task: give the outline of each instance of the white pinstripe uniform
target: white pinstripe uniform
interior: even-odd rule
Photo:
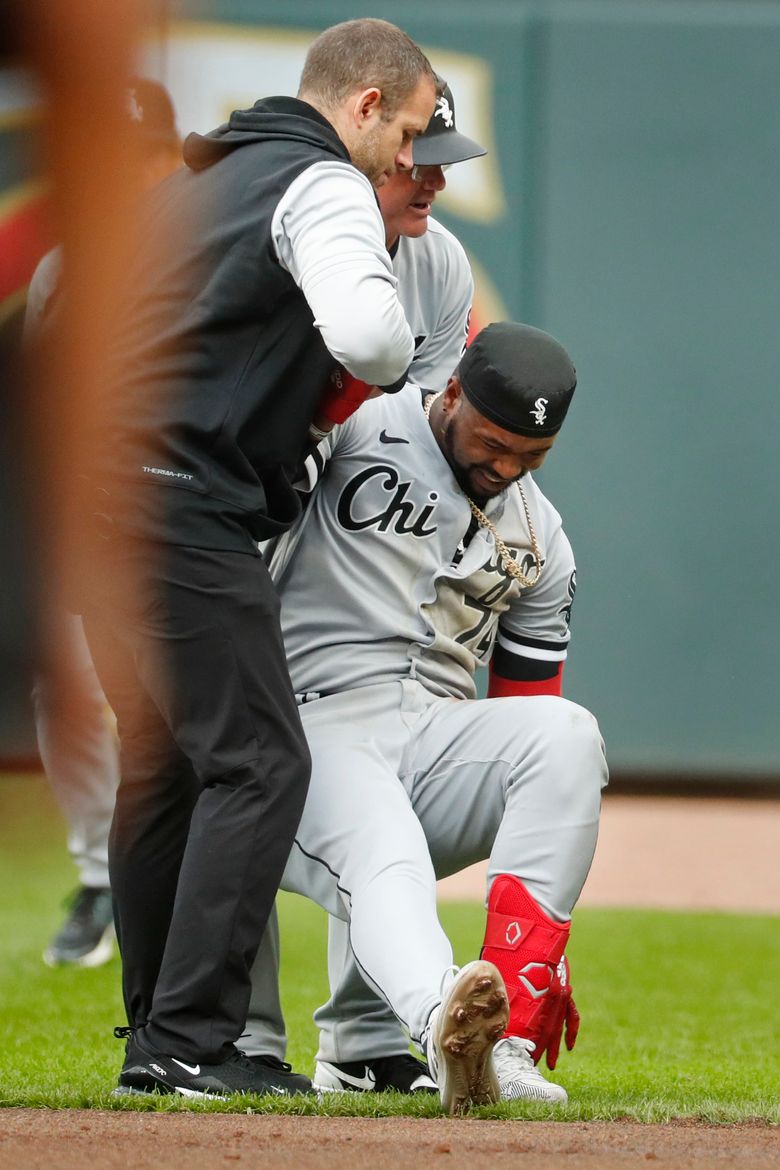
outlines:
[[[304,701],[302,715],[314,762],[311,788],[282,886],[311,897],[350,924],[350,942],[359,966],[414,1037],[418,1037],[452,954],[435,913],[435,879],[489,856],[489,880],[498,873],[516,874],[550,916],[568,919],[591,863],[606,769],[596,721],[584,708],[554,696],[475,700],[474,670],[488,661],[498,638],[501,654],[561,660],[567,651],[574,561],[558,514],[528,475],[522,482],[545,564],[541,584],[526,590],[506,573],[487,530],[473,531],[470,509],[430,429],[416,386],[368,403],[332,435],[328,465],[301,526],[278,546],[272,566],[282,595],[282,623],[293,685]],[[390,1054],[403,1048],[383,1023],[376,1032],[327,1012],[319,1059],[345,1061]],[[486,512],[520,562],[530,555],[530,535],[518,484],[487,504]]]

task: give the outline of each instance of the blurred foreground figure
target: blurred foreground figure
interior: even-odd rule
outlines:
[[[9,0],[0,11],[0,58],[25,87],[30,81],[41,96],[40,121],[36,124],[35,149],[19,163],[33,161],[31,174],[45,183],[51,227],[13,237],[0,256],[4,288],[21,292],[44,248],[58,238],[70,256],[68,304],[46,344],[36,344],[25,363],[20,360],[17,332],[3,321],[0,355],[4,427],[0,456],[4,598],[0,623],[0,664],[5,682],[0,692],[0,737],[0,750],[13,750],[14,733],[31,685],[37,652],[39,599],[58,598],[72,566],[73,492],[81,456],[77,439],[107,376],[107,335],[118,279],[134,241],[134,228],[127,211],[135,166],[128,138],[123,89],[129,82],[137,34],[147,15],[140,0],[118,0],[108,8],[86,0]]]
[[[108,839],[119,775],[116,736],[107,719],[106,702],[89,654],[80,618],[66,611],[52,599],[44,598],[41,634],[42,668],[34,679],[33,700],[38,747],[46,775],[67,822],[68,848],[79,875],[79,886],[69,898],[69,913],[43,954],[48,965],[70,964],[92,968],[109,960],[114,952],[114,926],[108,867]],[[145,192],[181,165],[181,145],[172,104],[165,87],[146,79],[135,79],[126,92],[127,133],[137,139],[138,152],[137,193]],[[27,298],[24,333],[30,347],[54,322],[62,300],[63,250],[59,245],[42,259],[33,276]]]
[[[184,144],[186,169],[166,179],[148,199],[141,246],[127,276],[127,300],[117,338],[118,372],[91,431],[84,487],[84,535],[78,605],[101,684],[116,715],[121,749],[121,775],[110,845],[110,869],[129,1029],[119,1092],[177,1091],[189,1096],[236,1092],[306,1092],[311,1084],[278,1061],[253,1062],[236,1048],[250,999],[249,971],[287,859],[309,786],[310,760],[286,666],[275,593],[256,543],[289,527],[301,508],[291,481],[331,378],[394,389],[403,382],[415,345],[398,299],[374,191],[398,168],[411,168],[411,140],[426,128],[437,89],[430,64],[405,34],[385,21],[359,20],[333,27],[315,40],[306,59],[298,98],[267,98],[207,136],[191,135]]]

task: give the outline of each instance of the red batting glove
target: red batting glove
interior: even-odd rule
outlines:
[[[549,1069],[553,1070],[556,1065],[560,1049],[561,1040],[564,1035],[567,1050],[571,1051],[575,1045],[580,1023],[580,1016],[572,996],[569,962],[565,956],[559,962],[553,977],[547,999],[548,1010],[543,1026],[543,1034],[535,1056],[537,1060],[541,1058],[542,1052],[546,1050],[546,1062]]]
[[[371,395],[374,387],[354,377],[343,366],[337,366],[329,378],[327,387],[318,408],[318,419],[323,418],[334,425],[343,422]]]

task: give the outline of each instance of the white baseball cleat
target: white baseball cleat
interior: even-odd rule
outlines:
[[[431,1075],[437,1084],[443,1109],[449,1115],[467,1112],[471,1104],[487,1104],[501,1100],[501,1092],[492,1057],[494,1045],[504,1032],[508,1021],[509,1009],[507,994],[501,974],[493,964],[482,960],[475,960],[454,974],[440,1004],[432,1012],[424,1040],[424,1047]]]
[[[534,1042],[520,1037],[505,1036],[497,1042],[493,1051],[493,1061],[500,1088],[500,1096],[502,1100],[529,1099],[556,1105],[566,1104],[568,1098],[566,1090],[561,1086],[547,1080],[543,1077],[534,1063],[531,1054],[535,1048]]]

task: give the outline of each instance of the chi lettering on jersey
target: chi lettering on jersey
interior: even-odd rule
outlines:
[[[435,524],[427,526],[436,509],[439,495],[436,491],[428,492],[427,503],[421,506],[410,498],[411,480],[401,480],[397,470],[391,466],[381,464],[365,469],[351,479],[342,490],[337,507],[337,519],[343,529],[354,532],[373,528],[380,532],[391,531],[399,535],[411,535],[419,539],[434,536],[438,528]]]

